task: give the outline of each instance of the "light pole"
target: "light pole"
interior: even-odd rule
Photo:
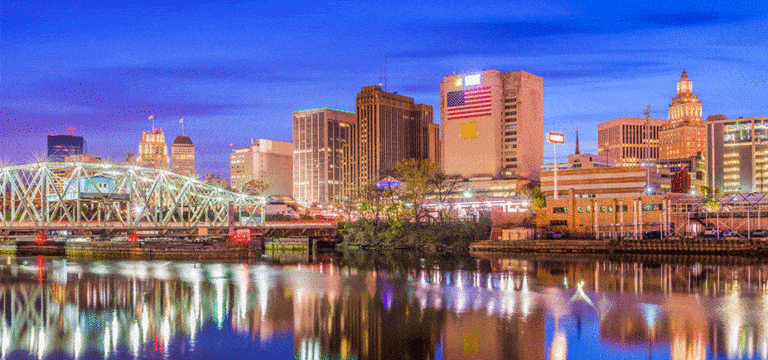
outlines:
[[[564,134],[560,133],[549,132],[547,133],[546,142],[553,143],[554,149],[554,168],[553,172],[554,182],[554,199],[558,199],[557,172],[558,162],[556,150],[556,146],[559,144],[564,144]]]

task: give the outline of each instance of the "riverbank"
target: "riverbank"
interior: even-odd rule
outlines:
[[[483,241],[472,243],[469,247],[471,253],[567,253],[590,254],[702,254],[762,256],[768,254],[768,242],[761,240],[707,240],[703,239],[689,240],[566,240],[528,240],[506,241]]]
[[[71,258],[123,260],[129,259],[134,260],[159,259],[168,260],[216,260],[247,259],[256,258],[260,252],[260,243],[241,245],[223,241],[158,241],[132,242],[110,241],[62,242],[47,242],[43,244],[38,244],[32,241],[16,241],[0,243],[0,255],[27,256],[65,256]]]

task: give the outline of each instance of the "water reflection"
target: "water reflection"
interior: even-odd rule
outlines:
[[[558,261],[529,259],[415,258],[347,254],[316,259],[287,260],[270,257],[270,263],[252,264],[196,263],[161,261],[78,261],[50,258],[6,258],[0,268],[0,305],[5,310],[0,328],[0,357],[5,358],[150,358],[226,354],[247,359],[257,355],[280,359],[553,359],[606,357],[610,358],[733,359],[768,359],[768,268],[760,264],[724,266],[693,262],[686,264],[567,259]],[[239,345],[222,348],[222,343]]]

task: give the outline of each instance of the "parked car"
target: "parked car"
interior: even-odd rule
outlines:
[[[564,239],[566,236],[564,232],[552,231],[554,232],[548,232],[546,235],[547,239]]]
[[[703,236],[706,237],[718,237],[718,235],[720,232],[718,228],[711,227],[707,227],[704,231]]]
[[[754,238],[765,238],[766,236],[766,230],[764,229],[756,229],[751,231],[751,237]]]
[[[732,229],[727,229],[722,231],[720,236],[723,237],[734,237],[738,235],[738,233],[736,230]]]

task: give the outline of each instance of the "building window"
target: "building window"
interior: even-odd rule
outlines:
[[[551,220],[550,223],[551,226],[566,226],[567,224],[567,220]]]
[[[613,206],[609,205],[608,207],[607,205],[607,211],[609,212],[613,212]]]
[[[591,213],[591,206],[586,206],[586,211],[587,213]]]
[[[579,213],[583,213],[584,209],[584,207],[582,206],[578,206],[577,211]]]
[[[643,204],[642,206],[642,210],[645,211],[659,211],[663,210],[661,204]]]
[[[505,109],[516,109],[516,104],[511,104],[513,105],[505,105]]]
[[[517,112],[515,111],[511,111],[509,112],[505,112],[505,116],[508,116],[517,115]]]
[[[505,129],[515,129],[516,127],[516,125],[507,125],[506,124]]]
[[[622,212],[627,212],[628,210],[628,205],[622,205],[621,208],[622,208]]]
[[[505,99],[505,103],[512,103],[516,102],[516,98],[512,98],[508,99]]]
[[[600,207],[600,212],[605,212],[606,210],[606,206],[602,205]]]
[[[568,208],[566,207],[554,207],[553,209],[553,213],[567,213]]]
[[[505,119],[505,122],[516,122],[517,120],[517,118],[509,118]]]

